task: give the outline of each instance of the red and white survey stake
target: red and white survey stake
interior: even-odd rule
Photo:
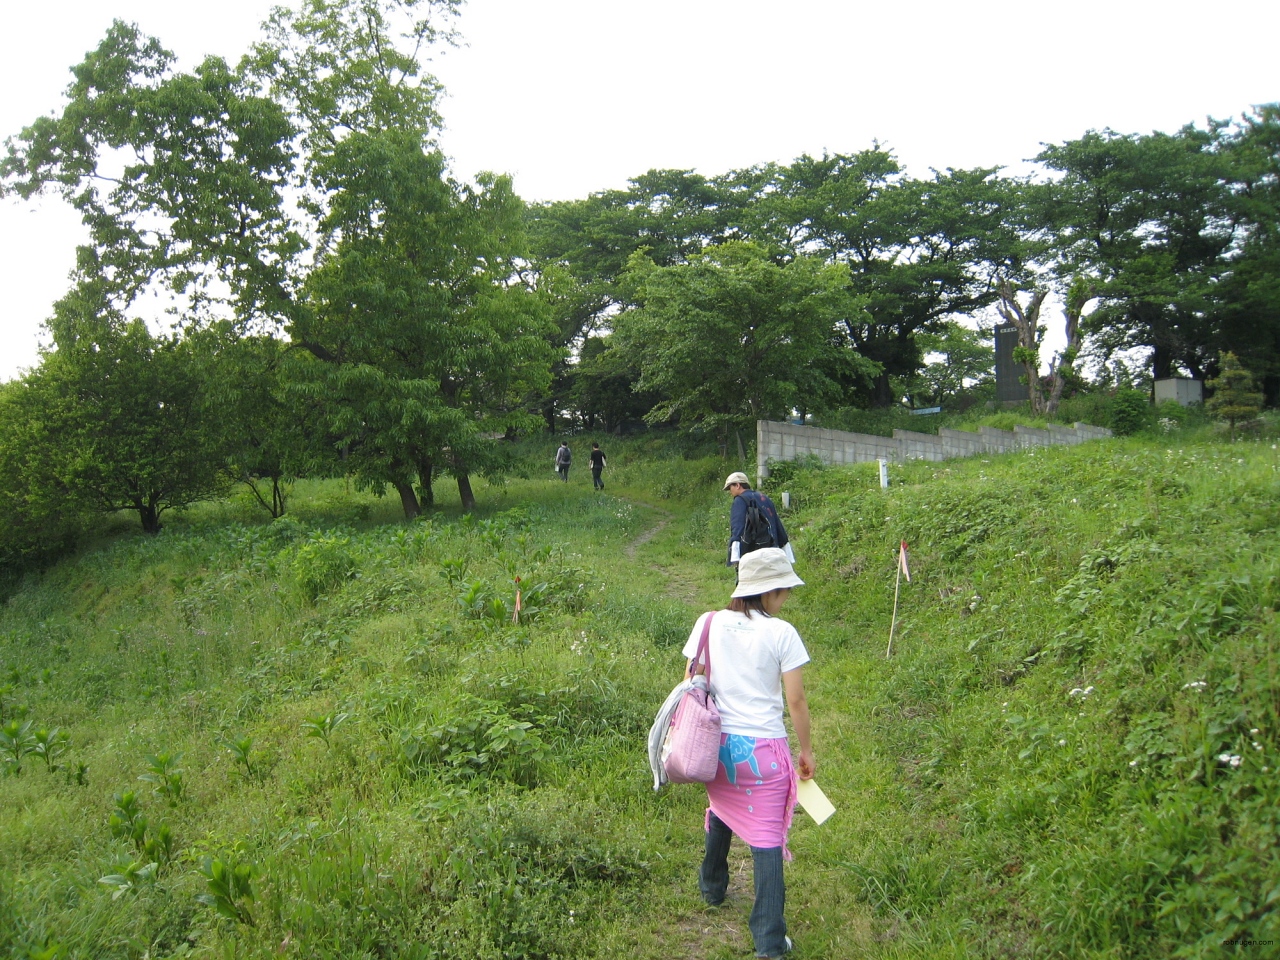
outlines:
[[[522,607],[520,586],[521,578],[517,576],[513,579],[516,588],[512,622],[518,624]]]
[[[909,567],[909,551],[906,541],[900,541],[900,548],[898,559],[893,612],[891,622],[891,626],[886,654],[886,659],[891,656],[894,632],[896,625],[896,615],[901,579],[905,576],[907,581],[911,582]]]

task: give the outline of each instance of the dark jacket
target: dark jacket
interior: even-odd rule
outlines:
[[[775,546],[779,548],[785,547],[789,539],[775,506],[769,497],[757,491],[746,490],[733,498],[730,521],[730,538],[727,553],[727,564],[732,556],[732,546],[735,541],[740,542],[744,533],[748,498],[755,499],[768,518]]]

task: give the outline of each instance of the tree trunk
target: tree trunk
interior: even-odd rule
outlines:
[[[1079,324],[1084,308],[1090,300],[1096,297],[1096,290],[1077,281],[1068,292],[1066,305],[1064,310],[1066,343],[1053,368],[1051,392],[1046,407],[1046,413],[1052,417],[1056,413],[1060,402],[1067,378],[1074,374],[1073,365],[1079,352],[1080,342]]]
[[[411,482],[404,480],[397,480],[392,482],[400,496],[406,519],[413,520],[420,514],[420,507]]]
[[[456,474],[458,488],[462,507],[464,512],[470,512],[475,509],[476,503],[468,475],[464,470],[458,470]]]
[[[877,375],[873,381],[873,406],[880,409],[892,407],[894,401],[893,392],[889,374],[886,370]]]
[[[1166,379],[1173,375],[1173,366],[1174,358],[1171,350],[1163,345],[1155,344],[1152,351],[1152,368],[1153,380]]]
[[[271,514],[273,519],[277,519],[285,514],[286,510],[285,496],[280,484],[280,477],[272,476],[272,503]]]
[[[735,429],[735,435],[737,443],[738,455],[740,461],[745,463],[747,457],[744,444],[742,438],[740,429]]]
[[[419,487],[421,494],[421,503],[424,509],[434,508],[434,493],[432,481],[433,465],[432,459],[428,457],[420,459],[417,466],[419,481]]]
[[[246,471],[239,478],[241,482],[248,486],[257,501],[264,509],[268,510],[270,516],[275,520],[284,514],[284,495],[279,486],[279,477],[272,477],[272,497],[269,503],[258,487],[256,479]]]
[[[159,513],[154,503],[137,501],[135,505],[139,513],[141,524],[145,533],[152,535],[158,534],[162,528],[159,519]]]

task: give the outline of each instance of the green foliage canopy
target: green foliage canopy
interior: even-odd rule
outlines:
[[[712,248],[688,263],[663,268],[641,253],[633,255],[626,279],[639,308],[620,315],[615,322],[614,347],[642,372],[637,389],[653,389],[669,397],[646,415],[652,423],[672,419],[714,430],[741,427],[758,418],[780,418],[795,408],[809,410],[840,401],[840,377],[870,377],[878,369],[851,350],[837,326],[863,307],[848,291],[842,267],[804,256],[783,264],[775,263],[760,246],[733,241]]]

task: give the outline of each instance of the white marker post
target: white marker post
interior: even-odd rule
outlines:
[[[885,459],[878,459],[880,484],[881,489],[888,489],[889,485],[887,463],[889,462]]]

